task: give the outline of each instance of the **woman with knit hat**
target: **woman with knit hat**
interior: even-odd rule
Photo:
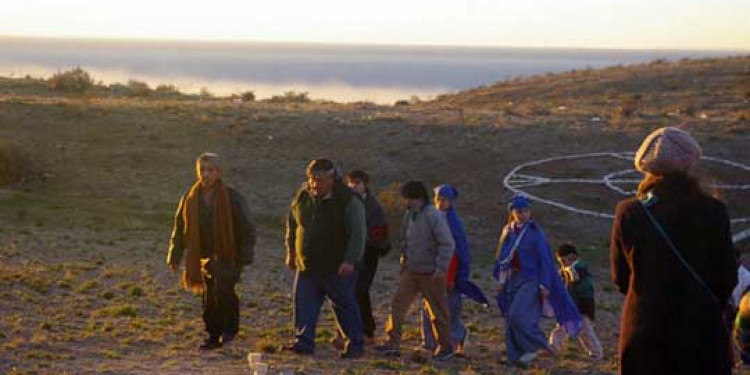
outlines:
[[[508,223],[503,229],[499,242],[493,275],[497,283],[497,300],[505,321],[505,338],[508,362],[526,368],[540,350],[554,355],[554,351],[549,345],[546,337],[539,327],[539,322],[543,315],[556,318],[557,322],[571,337],[577,337],[582,323],[582,319],[573,301],[565,288],[552,258],[552,254],[545,234],[541,227],[531,219],[530,201],[524,196],[519,194],[512,199],[508,206],[510,213]]]
[[[725,205],[703,191],[694,173],[701,156],[700,145],[686,132],[672,126],[655,130],[642,143],[635,156],[635,167],[646,175],[638,187],[637,196],[620,202],[617,206],[611,234],[610,250],[612,280],[621,293],[625,294],[619,340],[620,374],[731,374],[731,364],[728,333],[722,319],[722,312],[737,280],[736,259],[731,240],[730,222]]]

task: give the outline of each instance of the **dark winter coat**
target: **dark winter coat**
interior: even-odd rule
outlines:
[[[658,183],[652,190],[659,201],[648,208],[687,261],[708,286],[719,302],[712,298],[678,261],[663,237],[649,220],[640,202],[635,198],[622,201],[617,206],[611,236],[611,278],[625,298],[622,313],[619,343],[620,368],[621,374],[730,374],[729,336],[722,322],[721,312],[737,280],[736,258],[732,245],[729,219],[724,204],[692,188],[683,181]]]
[[[241,266],[250,265],[254,259],[254,248],[256,240],[256,232],[255,227],[251,220],[251,215],[247,202],[241,193],[232,187],[227,186],[234,224],[235,248],[237,252],[236,258]],[[184,193],[178,205],[174,218],[173,230],[170,238],[167,259],[168,264],[180,264],[186,246],[184,232],[183,207],[188,193]],[[208,258],[213,255],[213,210],[211,206],[199,204],[201,251],[201,257]],[[201,197],[200,202],[204,202]]]
[[[297,192],[291,205],[286,224],[286,241],[287,257],[294,259],[296,270],[322,275],[335,273],[344,260],[354,265],[359,262],[364,251],[366,237],[365,210],[361,198],[352,190],[338,180],[326,197],[316,198],[311,192],[306,182]]]
[[[391,247],[389,236],[389,226],[387,222],[387,218],[384,210],[381,204],[373,194],[368,189],[365,195],[364,203],[365,207],[366,222],[367,228],[367,237],[365,249],[366,252],[374,252],[379,256],[383,255],[389,251]]]

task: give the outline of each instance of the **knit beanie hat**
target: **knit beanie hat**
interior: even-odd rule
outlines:
[[[662,175],[673,172],[687,172],[696,166],[701,156],[701,150],[700,146],[694,138],[687,132],[674,127],[665,127],[656,130],[647,136],[640,146],[635,156],[634,162],[636,169],[642,172],[647,172],[656,175]]]

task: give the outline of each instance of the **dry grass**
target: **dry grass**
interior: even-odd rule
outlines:
[[[616,331],[621,299],[607,283],[607,220],[582,217],[538,204],[534,212],[554,242],[574,241],[595,270],[599,299],[598,330],[607,354],[607,362],[592,363],[573,345],[555,361],[545,360],[535,369],[515,372],[499,362],[504,349],[501,319],[496,309],[487,311],[467,301],[464,318],[472,335],[472,357],[445,364],[431,363],[423,354],[408,352],[402,360],[388,360],[369,353],[364,359],[343,363],[325,342],[334,330],[331,314],[326,310],[322,316],[315,358],[297,358],[275,352],[279,345],[291,338],[291,275],[283,269],[283,219],[292,195],[304,178],[304,166],[312,157],[327,156],[340,161],[345,169],[366,169],[373,177],[373,189],[384,202],[396,234],[400,217],[398,185],[409,179],[421,179],[431,186],[450,181],[462,192],[458,208],[467,228],[474,258],[473,279],[490,291],[489,275],[492,251],[505,214],[503,207],[510,194],[501,188],[501,177],[518,163],[559,154],[633,149],[652,127],[675,123],[678,119],[650,116],[647,94],[645,116],[635,116],[614,127],[610,122],[595,123],[572,106],[564,112],[552,106],[549,113],[516,107],[439,109],[423,103],[402,107],[387,107],[364,104],[303,103],[279,104],[253,102],[236,105],[230,99],[151,96],[148,100],[96,94],[80,97],[53,95],[32,79],[14,80],[0,79],[0,139],[12,139],[25,150],[32,151],[50,177],[32,189],[0,189],[0,359],[0,371],[10,373],[211,373],[228,374],[247,372],[244,356],[249,351],[267,352],[272,369],[318,374],[338,373],[591,374],[615,373]],[[177,276],[167,271],[164,260],[172,213],[180,195],[194,179],[192,166],[195,156],[208,149],[225,155],[225,179],[246,195],[259,229],[256,264],[247,268],[238,287],[242,303],[240,336],[232,346],[207,355],[195,350],[203,338],[199,299],[180,290]],[[714,105],[710,119],[691,119],[689,125],[708,153],[739,161],[750,160],[750,152],[742,135],[750,129],[745,119],[728,115],[718,108],[734,108],[732,102]],[[382,329],[397,278],[398,260],[395,251],[383,260],[373,288],[376,318]],[[551,189],[545,192],[602,210],[611,209],[612,199],[594,200],[582,191]],[[733,210],[750,214],[750,197],[745,192],[726,196]],[[418,345],[416,316],[411,317],[405,348]],[[610,113],[615,107],[591,102],[584,113]],[[553,171],[588,167],[562,163],[548,166]],[[689,98],[671,102],[675,106],[698,102]],[[596,72],[583,72],[580,79],[595,76]],[[607,166],[589,167],[599,173]]]

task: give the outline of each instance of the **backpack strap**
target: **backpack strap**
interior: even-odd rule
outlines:
[[[650,192],[643,199],[639,199],[639,201],[650,221],[664,239],[670,249],[677,259],[688,272],[708,294],[714,302],[719,303],[718,299],[705,282],[689,264],[674,244],[658,221],[652,214],[648,208],[659,202],[657,195],[656,196]]]

